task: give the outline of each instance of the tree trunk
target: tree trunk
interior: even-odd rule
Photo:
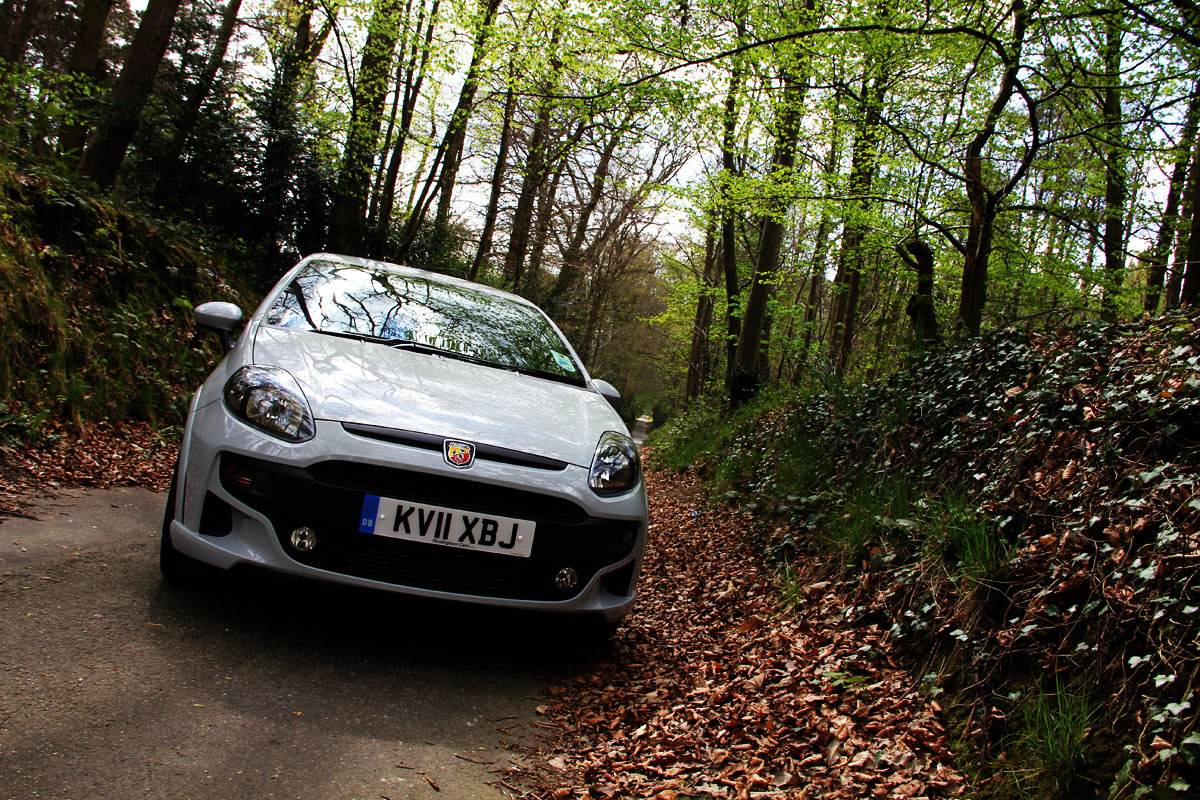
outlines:
[[[968,336],[979,336],[983,311],[986,304],[988,261],[992,247],[995,221],[1000,202],[1016,183],[1014,179],[998,192],[989,191],[983,173],[983,152],[995,132],[997,124],[1016,90],[1028,18],[1024,0],[1014,0],[1011,7],[1014,19],[1012,38],[1006,51],[1005,70],[983,125],[969,143],[964,162],[964,174],[970,210],[958,315],[958,325]],[[1017,174],[1022,173],[1031,164],[1035,147],[1030,147]]]
[[[590,221],[603,195],[613,154],[620,141],[627,132],[631,119],[627,118],[606,141],[590,186],[588,199],[582,208],[562,260],[562,265],[557,279],[547,301],[547,311],[554,317],[562,312],[566,299],[573,290],[582,270],[582,258]]]
[[[721,233],[721,260],[726,296],[726,385],[731,385],[737,345],[741,332],[740,283],[734,209],[727,185],[722,188]],[[722,161],[722,177],[726,184],[733,181],[738,174],[735,154],[737,121],[739,117],[738,96],[741,90],[743,67],[741,59],[735,55],[731,71],[729,87],[723,112],[721,153]],[[743,39],[746,31],[745,20],[741,19],[737,22],[739,44]]]
[[[217,36],[203,70],[196,83],[187,94],[185,104],[181,112],[172,146],[172,152],[165,162],[174,166],[178,164],[199,118],[202,106],[211,94],[218,75],[224,63],[229,44],[236,29],[242,0],[229,0],[225,7]],[[164,201],[167,195],[173,188],[174,168],[162,172],[156,182],[156,194],[160,203]]]
[[[25,0],[24,4],[10,3],[5,5],[12,20],[6,40],[6,48],[0,54],[8,62],[15,65],[22,61],[31,36],[50,6],[45,0]]]
[[[117,81],[106,100],[107,109],[89,139],[78,170],[82,176],[93,181],[103,190],[112,189],[134,134],[141,111],[150,93],[160,63],[165,53],[181,0],[149,0]]]
[[[25,59],[27,49],[32,36],[48,21],[53,19],[64,4],[63,0],[52,3],[47,0],[25,0],[24,5],[8,4],[4,7],[4,15],[10,18],[10,25],[4,33],[6,45],[0,52],[0,79],[12,77],[5,73],[19,70]],[[21,83],[17,82],[14,86],[3,88],[8,81],[0,80],[0,122],[11,119],[15,109],[15,96]]]
[[[1183,197],[1183,208],[1166,289],[1165,304],[1168,310],[1179,309],[1183,284],[1188,258],[1188,251],[1191,240],[1191,233],[1197,215],[1196,210],[1200,201],[1200,175],[1197,171],[1197,166],[1200,162],[1200,129],[1193,145]]]
[[[412,206],[398,250],[398,255],[403,256],[415,241],[434,197],[440,198],[435,226],[439,227],[444,224],[449,212],[450,195],[456,178],[468,119],[471,113],[478,82],[478,68],[484,54],[483,50],[499,0],[483,0],[485,13],[477,33],[471,61],[454,113],[439,145],[425,185],[417,202]]]
[[[1190,169],[1189,186],[1189,205],[1191,209],[1191,222],[1186,250],[1186,256],[1182,264],[1177,259],[1175,270],[1182,275],[1182,285],[1179,297],[1181,305],[1194,306],[1200,299],[1200,140],[1193,149],[1193,158]]]
[[[743,316],[728,387],[732,404],[736,407],[748,401],[759,391],[763,377],[761,353],[767,322],[768,301],[774,286],[774,276],[778,268],[784,225],[791,201],[786,199],[776,202],[763,218],[757,257]],[[784,91],[782,108],[777,111],[776,145],[770,179],[783,183],[792,180],[804,100],[808,87],[807,64],[802,74],[798,77],[785,70],[783,77]],[[791,193],[782,189],[784,197]],[[812,0],[806,6],[811,10]]]
[[[492,243],[498,215],[500,198],[503,191],[504,177],[508,167],[508,157],[511,144],[512,124],[516,106],[516,95],[511,85],[506,93],[502,124],[497,155],[490,186],[489,200],[477,250],[470,269],[469,280],[476,280],[484,264],[491,254]]]
[[[513,215],[509,244],[504,263],[504,282],[510,287],[515,287],[519,284],[527,255],[536,200],[549,169],[547,150],[550,145],[551,114],[554,109],[554,100],[544,96],[539,104],[537,117],[530,137],[522,181]],[[550,41],[552,74],[542,83],[544,95],[549,95],[558,81],[564,64],[555,54],[561,31],[555,27]]]
[[[1106,183],[1104,233],[1105,281],[1102,302],[1101,319],[1111,322],[1117,318],[1117,300],[1124,277],[1125,251],[1125,233],[1124,216],[1127,190],[1126,165],[1127,148],[1123,144],[1121,97],[1121,67],[1123,14],[1118,10],[1105,18],[1106,37],[1104,51],[1106,85],[1103,90],[1104,125],[1106,137],[1105,179]]]
[[[386,240],[394,209],[396,185],[416,106],[426,74],[431,52],[432,38],[441,0],[434,0],[429,13],[424,42],[419,49],[415,38],[403,81],[405,89],[404,98],[400,113],[399,135],[391,153],[375,219],[378,239],[382,242]],[[416,30],[420,29],[423,19],[419,15]],[[423,172],[424,164],[423,159],[417,174]]]
[[[0,59],[7,61],[18,24],[20,18],[25,6],[20,0],[1,0],[0,5]],[[31,0],[24,0],[25,5],[33,2]]]
[[[316,6],[314,2],[298,9],[288,42],[282,48],[268,94],[262,121],[267,137],[260,169],[259,194],[256,205],[258,237],[257,248],[261,258],[267,261],[277,255],[281,231],[285,230],[288,200],[293,193],[293,179],[302,150],[297,129],[297,101],[304,76],[318,57],[332,28],[331,18],[315,33],[311,30],[311,18]],[[324,242],[324,231],[318,236],[311,230],[306,237]],[[274,270],[275,264],[266,264],[267,268]],[[312,247],[303,247],[303,251],[312,251]]]
[[[546,177],[545,150],[548,146],[550,119],[552,107],[550,100],[543,100],[530,139],[522,182],[512,220],[509,244],[504,263],[505,284],[513,288],[519,284],[527,253],[536,201],[542,183]]]
[[[538,286],[543,254],[547,242],[554,213],[554,205],[562,174],[565,167],[566,158],[557,158],[554,171],[549,183],[544,184],[538,199],[536,217],[528,263],[524,275],[527,296],[536,297],[540,291]],[[521,288],[514,283],[514,292]]]
[[[1200,79],[1193,85],[1193,92],[1181,136],[1170,182],[1166,203],[1155,246],[1148,259],[1147,272],[1147,285],[1143,306],[1146,313],[1154,313],[1157,309],[1163,292],[1167,265],[1180,223],[1179,205],[1187,182],[1188,169],[1192,148],[1196,141],[1198,123],[1200,123]]]
[[[849,190],[852,201],[844,225],[845,229],[834,285],[834,295],[830,315],[829,355],[838,376],[843,375],[849,363],[857,324],[859,296],[864,255],[862,251],[868,230],[868,216],[871,206],[870,195],[878,165],[878,146],[881,133],[879,126],[886,87],[886,77],[881,71],[870,84],[865,77],[862,86],[863,107],[861,119],[854,135]]]
[[[377,0],[369,25],[356,84],[352,87],[350,124],[334,196],[329,237],[329,248],[342,252],[358,253],[363,243],[372,169],[391,72],[392,61],[399,36],[398,26],[402,8],[399,0]]]
[[[96,73],[104,40],[105,25],[116,0],[85,0],[81,9],[69,63],[69,72],[75,81],[81,83],[93,82],[97,77]],[[79,91],[70,91],[71,101],[76,113],[75,120],[63,128],[59,135],[59,152],[77,163],[80,151],[84,144],[86,130],[82,119],[92,106]]]
[[[412,0],[405,0],[403,16],[398,29],[400,37],[395,79],[390,110],[387,116],[387,125],[376,166],[372,186],[369,197],[369,206],[367,216],[367,234],[365,238],[364,245],[369,255],[380,258],[380,253],[372,251],[376,243],[371,241],[371,233],[377,230],[377,222],[383,182],[389,167],[389,155],[393,147],[393,137],[396,132],[398,113],[401,105],[402,87],[406,87],[405,70],[406,62],[405,55],[408,50]],[[415,30],[414,37],[419,35],[423,21],[424,7],[422,3]]]
[[[491,30],[491,25],[499,5],[499,0],[484,0],[484,15],[479,27],[473,49],[471,62],[466,75],[458,103],[452,116],[446,135],[447,139],[440,178],[438,184],[439,201],[434,224],[440,229],[446,224],[461,161],[468,121],[473,112],[474,100],[478,85],[480,65],[485,55],[485,46]]]
[[[826,257],[830,246],[833,223],[833,217],[830,211],[831,199],[830,194],[839,168],[841,141],[841,133],[835,121],[831,131],[830,151],[824,167],[825,195],[815,240],[810,282],[803,323],[804,334],[802,352],[793,375],[793,383],[799,383],[802,368],[810,352],[825,281]]]
[[[933,299],[934,285],[934,253],[924,241],[914,240],[907,243],[902,250],[900,246],[896,248],[902,259],[917,272],[918,277],[916,293],[909,299],[906,310],[912,324],[914,341],[921,347],[935,346],[941,344],[941,337],[937,321]]]
[[[703,276],[694,319],[685,390],[685,400],[689,402],[699,397],[708,378],[709,368],[709,334],[712,320],[718,255],[713,227],[710,226],[706,236]]]
[[[774,323],[775,319],[769,302],[776,292],[775,284],[771,284],[768,291],[768,303],[764,312],[758,357],[757,369],[758,373],[758,383],[760,387],[765,380],[769,380],[770,374],[770,349]]]

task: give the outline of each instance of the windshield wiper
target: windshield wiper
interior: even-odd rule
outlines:
[[[583,379],[577,375],[573,376],[529,367],[515,367],[515,371],[527,375],[544,379],[568,384],[574,386],[581,387],[585,385]]]
[[[351,339],[360,341],[390,345],[401,340],[391,339],[370,334],[348,331],[327,330],[314,327],[313,332],[324,335]]]
[[[409,339],[393,339],[384,343],[393,348],[434,355],[443,356],[476,364],[500,369],[511,370],[512,368],[505,365],[476,356]]]
[[[386,343],[394,348],[448,357],[480,365],[578,386],[584,386],[582,378],[519,365],[508,365],[457,351],[439,347],[427,343],[405,339],[395,339]]]
[[[396,349],[406,350],[434,355],[446,356],[481,364],[505,368],[503,365],[477,357],[407,338],[386,337],[353,331],[318,329],[314,332],[325,335],[379,344]]]

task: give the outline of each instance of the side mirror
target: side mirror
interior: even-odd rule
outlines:
[[[194,308],[194,317],[197,325],[202,328],[214,331],[219,335],[224,354],[228,352],[234,348],[235,340],[234,333],[242,323],[243,319],[242,311],[237,305],[227,302],[206,302]]]
[[[619,391],[610,383],[601,379],[592,378],[590,383],[592,388],[608,400],[610,404],[616,407],[621,398]]]

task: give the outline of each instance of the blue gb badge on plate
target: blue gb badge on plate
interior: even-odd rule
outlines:
[[[371,495],[365,495],[360,520],[359,530],[364,533],[371,534],[375,534],[375,526],[380,498],[379,496]]]

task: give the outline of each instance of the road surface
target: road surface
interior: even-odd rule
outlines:
[[[631,436],[637,445],[641,446],[648,435],[650,419],[650,417],[642,416],[637,418],[631,432]]]
[[[552,678],[585,665],[588,655],[562,648],[559,632],[548,623],[281,582],[216,581],[203,587],[182,589],[162,583],[157,569],[157,544],[164,496],[140,488],[82,492],[47,502],[34,511],[42,520],[6,519],[0,526],[0,798],[364,798],[500,798],[497,771],[519,757],[501,743],[533,740],[539,691]]]

